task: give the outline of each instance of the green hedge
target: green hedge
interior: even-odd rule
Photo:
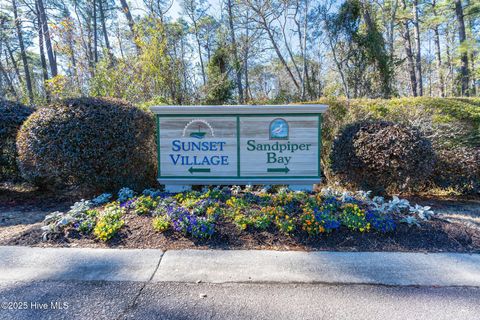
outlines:
[[[391,191],[414,191],[424,186],[430,177],[434,167],[435,155],[430,142],[417,130],[401,124],[383,121],[361,121],[347,125],[341,132],[334,141],[331,156],[332,164],[331,168],[335,175],[343,184],[358,190],[371,190],[377,193],[383,193]]]
[[[350,100],[325,98],[310,103],[326,104],[330,106],[324,117],[324,122],[322,130],[322,166],[327,179],[334,181],[335,177],[331,169],[331,152],[334,139],[339,134],[341,129],[350,124],[358,121],[373,120],[381,120],[394,122],[418,128],[423,135],[431,141],[439,159],[438,163],[450,162],[442,158],[447,154],[442,150],[463,150],[463,152],[472,152],[480,146],[480,98],[434,98],[420,97],[418,98],[400,98],[387,100],[383,99],[354,99]],[[452,187],[463,192],[479,192],[474,188],[458,188],[457,181],[465,181],[464,176],[470,176],[469,180],[466,185],[476,185],[474,180],[480,177],[470,175],[468,171],[473,161],[468,161],[464,169],[456,168],[455,172],[462,176],[453,178],[450,183],[444,179],[441,184],[441,188]]]
[[[117,190],[122,187],[128,187],[139,189],[151,186],[155,182],[156,170],[155,128],[153,115],[141,110],[126,102],[118,99],[81,98],[62,101],[40,109],[31,115],[23,125],[17,137],[18,161],[22,175],[26,180],[43,187],[56,190],[71,189],[86,194]]]
[[[21,125],[34,110],[31,108],[15,102],[2,100],[0,98],[0,181],[7,180],[18,180],[20,176],[17,166],[16,160],[17,156],[16,143],[16,135]]]

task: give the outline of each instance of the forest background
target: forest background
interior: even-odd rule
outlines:
[[[149,105],[162,103],[184,104],[284,103],[317,100],[322,97],[371,98],[387,98],[409,96],[447,97],[480,95],[480,0],[209,0],[0,0],[0,97],[40,106],[56,99],[83,96],[102,96],[122,98],[139,105]]]

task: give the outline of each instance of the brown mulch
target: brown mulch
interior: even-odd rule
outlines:
[[[117,236],[106,243],[97,240],[90,236],[83,236],[74,231],[47,241],[42,241],[41,221],[46,214],[53,211],[67,209],[78,197],[59,196],[55,194],[40,191],[24,186],[0,184],[0,245],[14,245],[48,247],[88,247],[111,248],[156,248],[165,250],[193,248],[198,249],[250,249],[326,251],[394,251],[437,252],[461,252],[480,253],[480,229],[458,222],[451,222],[441,219],[435,219],[422,223],[421,227],[397,224],[397,230],[390,234],[352,232],[344,228],[315,238],[303,236],[286,236],[273,229],[266,231],[247,230],[242,232],[231,221],[222,220],[218,221],[215,235],[209,240],[196,240],[172,231],[168,231],[162,234],[154,231],[151,225],[152,217],[129,214],[125,217],[125,225]],[[441,207],[445,200],[423,199],[424,204]],[[463,203],[461,199],[454,199],[452,205]]]
[[[12,245],[58,247],[139,248],[156,248],[165,250],[193,248],[198,249],[251,249],[329,251],[384,251],[447,252],[469,252],[480,253],[480,231],[456,223],[451,223],[437,219],[433,219],[419,227],[398,224],[397,229],[394,233],[385,235],[373,232],[363,234],[343,229],[314,238],[299,236],[286,236],[273,230],[260,232],[254,230],[242,231],[228,221],[218,221],[216,233],[210,240],[194,240],[172,231],[168,231],[162,234],[154,231],[151,226],[151,217],[128,214],[125,218],[125,226],[118,235],[108,242],[104,243],[95,239],[91,236],[83,236],[73,230],[65,236],[59,236],[45,242],[41,240],[40,223],[13,238],[0,240],[0,245]]]
[[[79,199],[73,194],[69,195],[56,193],[45,190],[39,190],[32,186],[25,183],[21,184],[17,183],[12,183],[4,182],[0,184],[0,211],[32,211],[32,209],[39,211],[51,211],[68,209],[71,204],[72,204]]]

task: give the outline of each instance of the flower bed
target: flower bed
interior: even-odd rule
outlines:
[[[149,188],[139,195],[127,188],[120,189],[116,200],[109,201],[114,197],[110,194],[103,194],[91,200],[83,200],[74,204],[68,212],[54,212],[45,218],[42,237],[44,241],[77,241],[88,240],[97,243],[117,244],[124,245],[129,242],[129,237],[136,232],[131,230],[141,228],[147,243],[157,237],[169,242],[190,240],[195,243],[218,246],[218,244],[232,242],[226,238],[235,234],[239,237],[252,236],[257,240],[262,237],[270,242],[309,244],[324,241],[329,238],[356,237],[378,239],[395,239],[398,227],[402,229],[401,234],[409,229],[413,235],[433,223],[434,212],[430,208],[417,205],[413,206],[406,200],[395,197],[389,200],[379,197],[371,197],[369,192],[341,192],[331,189],[324,189],[318,193],[294,192],[284,189],[272,192],[265,189],[254,191],[250,188],[231,187],[222,189],[214,188],[202,192],[194,191],[175,194],[170,194]],[[133,237],[142,236],[137,233]]]

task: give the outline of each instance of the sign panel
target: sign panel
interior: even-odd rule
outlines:
[[[160,117],[159,120],[159,168],[160,177],[205,176],[222,177],[236,175],[237,159],[236,117]]]
[[[319,127],[319,116],[307,116],[283,115],[285,116],[240,117],[240,176],[259,177],[308,177],[315,178],[320,176],[318,163],[319,159],[319,145],[318,141]]]
[[[326,111],[326,106],[314,105],[300,105],[295,106],[164,106],[151,108],[157,115],[158,159],[158,179],[161,184],[294,184],[319,183],[321,175],[320,160],[322,112]]]

